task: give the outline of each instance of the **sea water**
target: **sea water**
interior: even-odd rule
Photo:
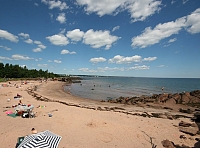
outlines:
[[[84,98],[87,98],[97,100],[101,100],[116,99],[120,97],[120,96],[127,97],[146,95],[150,96],[154,94],[167,93],[174,93],[189,92],[195,90],[200,90],[200,79],[198,78],[155,78],[135,77],[82,77],[83,80],[79,83],[73,83],[72,85],[68,86],[65,87],[65,91],[70,91],[71,94],[77,96]],[[163,90],[161,89],[164,88]]]

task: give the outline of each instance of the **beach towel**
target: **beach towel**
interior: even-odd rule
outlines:
[[[19,145],[21,144],[25,137],[18,137],[17,142]]]
[[[17,114],[14,113],[6,115],[14,118],[16,118],[18,115]]]
[[[8,115],[14,113],[11,111],[6,111],[5,113]]]

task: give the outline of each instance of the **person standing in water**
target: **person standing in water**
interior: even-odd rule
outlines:
[[[163,93],[164,90],[164,87],[161,88]]]

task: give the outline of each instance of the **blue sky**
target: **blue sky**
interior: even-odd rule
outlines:
[[[185,78],[200,78],[200,0],[100,0],[4,0],[0,0],[0,62],[4,63],[17,64],[21,66],[26,65],[28,69],[41,69],[56,73],[69,74],[82,74],[112,76],[154,77]]]

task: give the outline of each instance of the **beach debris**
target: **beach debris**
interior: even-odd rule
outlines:
[[[38,108],[45,108],[47,106],[40,105],[38,106],[36,107]]]
[[[50,113],[48,113],[48,117],[51,117],[54,116]]]
[[[58,109],[53,109],[55,110],[52,110],[48,112],[46,113],[48,113],[48,117],[52,117],[54,115],[52,113],[56,111],[58,111]]]

